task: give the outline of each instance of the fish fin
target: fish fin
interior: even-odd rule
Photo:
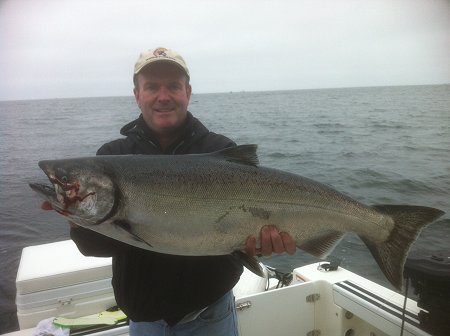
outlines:
[[[360,237],[366,245],[370,251],[388,280],[398,289],[402,290],[403,274],[403,270],[406,258],[410,247],[419,234],[423,227],[432,222],[444,214],[444,212],[438,209],[428,207],[401,205],[375,205],[374,208],[386,215],[390,216],[394,221],[394,227],[387,240],[381,243],[373,243],[367,237],[361,236]]]
[[[261,267],[261,266],[255,257],[250,256],[244,252],[237,250],[231,253],[236,258],[247,268],[255,274],[261,277],[265,277],[264,273]]]
[[[119,229],[124,231],[130,235],[132,239],[137,241],[143,243],[151,248],[153,248],[153,246],[149,243],[138,236],[133,232],[131,226],[129,222],[125,220],[114,220],[112,223],[115,227]]]
[[[95,221],[87,219],[77,216],[71,214],[69,215],[68,216],[70,221],[74,222],[76,224],[85,228],[91,229],[98,223]],[[57,209],[56,211],[58,211]]]
[[[246,145],[241,145],[234,147],[227,148],[214,153],[216,155],[218,155],[224,158],[228,161],[247,165],[256,166],[260,163],[256,151],[258,146],[254,144],[248,144]]]
[[[344,233],[336,231],[333,231],[314,238],[307,241],[298,246],[298,248],[303,250],[314,256],[322,259],[328,256],[329,254],[341,240],[344,235]]]

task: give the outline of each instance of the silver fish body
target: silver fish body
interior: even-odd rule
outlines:
[[[258,236],[262,225],[275,225],[281,231],[289,233],[296,241],[298,247],[317,256],[323,257],[329,253],[346,232],[353,232],[359,235],[367,245],[387,277],[397,287],[401,287],[403,265],[410,246],[424,226],[443,214],[441,210],[425,207],[396,205],[367,206],[324,185],[298,175],[258,166],[255,145],[246,145],[210,154],[168,156],[127,155],[123,156],[102,156],[61,160],[41,161],[40,166],[54,185],[55,193],[47,191],[45,196],[53,205],[55,209],[79,225],[133,245],[161,253],[192,256],[209,255],[223,255],[244,249],[247,237],[253,235]]]

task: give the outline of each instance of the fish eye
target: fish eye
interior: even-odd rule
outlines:
[[[66,183],[68,182],[68,180],[67,176],[62,176],[61,178],[61,182]]]

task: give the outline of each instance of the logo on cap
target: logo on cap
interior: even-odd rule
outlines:
[[[154,56],[158,57],[162,56],[167,57],[166,51],[169,49],[163,48],[158,48],[156,49],[155,49],[153,53],[154,55]]]

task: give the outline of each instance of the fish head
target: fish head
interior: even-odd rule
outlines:
[[[35,184],[31,187],[52,204],[52,207],[58,212],[68,217],[77,224],[84,226],[94,225],[99,223],[111,216],[115,205],[116,187],[112,179],[107,173],[105,168],[98,162],[88,158],[86,159],[49,160],[39,161],[39,166],[44,172],[53,186],[54,191],[41,185]]]

